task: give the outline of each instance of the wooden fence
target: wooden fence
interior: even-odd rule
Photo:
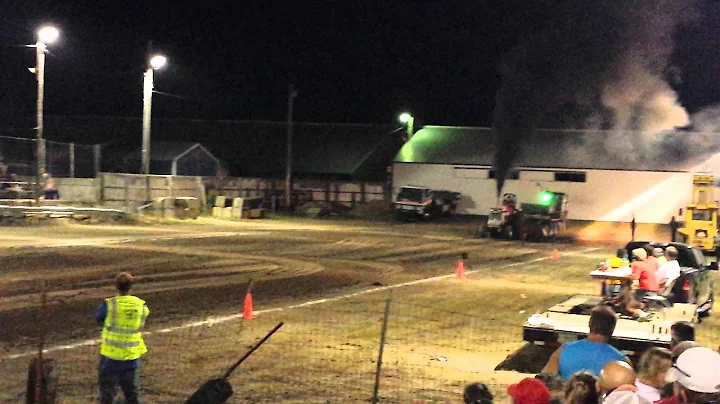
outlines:
[[[294,180],[293,185],[293,198],[297,203],[317,201],[322,202],[336,202],[352,207],[374,201],[390,201],[389,188],[386,184],[380,183],[335,181],[305,180]],[[203,181],[207,190],[216,194],[228,197],[261,197],[268,203],[279,208],[284,205],[285,185],[283,180],[256,178],[239,178],[235,177],[222,180],[215,177],[206,177]]]
[[[153,175],[110,173],[100,173],[98,177],[99,181],[99,200],[103,205],[129,211],[136,211],[138,207],[144,205],[157,198],[164,197],[194,197],[199,199],[204,207],[206,203],[206,195],[202,177],[159,175]]]

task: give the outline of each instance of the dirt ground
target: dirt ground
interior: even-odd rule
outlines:
[[[479,380],[491,384],[502,402],[506,386],[524,377],[523,373],[494,370],[499,366],[534,373],[550,354],[545,350],[523,346],[521,333],[524,319],[573,294],[594,293],[598,286],[587,278],[588,271],[614,251],[621,233],[585,243],[577,241],[530,244],[473,239],[478,224],[468,220],[440,223],[373,223],[357,220],[276,219],[240,222],[225,222],[202,218],[196,221],[146,225],[80,225],[63,222],[49,226],[0,228],[0,345],[5,352],[0,363],[0,373],[13,376],[0,378],[0,403],[16,402],[23,397],[26,367],[39,336],[45,334],[49,356],[59,361],[61,371],[59,403],[92,402],[95,392],[96,348],[92,342],[100,332],[92,317],[100,300],[113,294],[112,280],[119,271],[132,271],[139,281],[133,293],[146,300],[151,310],[146,339],[150,349],[143,366],[143,384],[148,403],[180,402],[206,379],[220,373],[254,341],[281,320],[285,326],[239,370],[232,380],[236,393],[232,402],[365,402],[372,393],[382,320],[388,298],[390,304],[380,392],[384,402],[457,402],[464,384]],[[238,319],[248,281],[253,280],[254,307],[258,317],[250,322]],[[713,317],[699,328],[700,336],[715,347],[719,323]],[[463,252],[469,253],[467,279],[453,279],[455,265]],[[47,308],[40,311],[41,289],[47,289]],[[558,263],[549,259],[554,248],[562,253]],[[595,227],[588,230],[597,235],[610,232]],[[62,350],[57,346],[77,344]]]

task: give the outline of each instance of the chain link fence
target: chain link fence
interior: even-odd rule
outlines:
[[[84,145],[43,140],[45,144],[46,170],[55,177],[66,178],[94,178],[100,170],[101,149],[99,145]],[[8,167],[8,173],[20,176],[36,176],[37,166],[36,162],[37,140],[28,138],[0,136],[0,163]]]
[[[219,377],[254,344],[279,322],[286,324],[240,366],[229,380],[235,391],[230,403],[266,403],[289,402],[335,403],[381,402],[386,403],[433,403],[460,402],[464,386],[473,382],[484,382],[491,388],[498,403],[511,402],[506,393],[507,385],[523,377],[511,372],[495,372],[495,367],[512,359],[519,351],[531,347],[522,342],[521,324],[495,317],[490,312],[480,315],[438,309],[431,304],[419,304],[379,294],[366,294],[355,298],[322,300],[258,312],[254,320],[242,320],[242,314],[230,314],[224,317],[206,317],[194,323],[153,323],[152,312],[148,322],[152,326],[143,334],[149,349],[141,364],[141,384],[146,403],[182,403],[208,379]],[[57,361],[59,376],[57,391],[57,403],[97,402],[97,376],[98,350],[97,341],[77,339],[64,346],[49,346],[45,357]],[[25,402],[27,366],[35,355],[32,348],[21,354],[13,347],[13,354],[6,353],[0,362],[0,403]],[[698,333],[698,341],[707,347],[718,347],[720,338],[709,330]],[[525,364],[533,360],[541,367],[548,355],[528,356],[514,359]]]
[[[498,334],[491,327],[506,330],[504,342],[515,347],[521,346],[517,324],[494,323],[469,314],[438,311],[430,307],[406,303],[381,296],[362,296],[334,304],[321,301],[262,312],[253,320],[243,320],[241,314],[218,318],[206,318],[193,324],[173,325],[149,328],[143,335],[150,351],[142,360],[141,383],[147,403],[175,403],[184,401],[206,380],[222,375],[237,358],[280,321],[286,324],[229,378],[236,392],[230,402],[345,402],[352,403],[372,401],[375,390],[378,402],[440,402],[457,401],[465,384],[476,381],[481,365],[473,360],[492,351],[498,342],[489,336]],[[98,341],[72,342],[68,345],[49,347],[45,357],[57,361],[59,376],[57,395],[59,403],[92,402],[97,398]],[[30,347],[26,353],[6,354],[0,365],[0,398],[0,403],[24,402],[28,364],[35,354]],[[497,383],[492,387],[501,394],[505,386]],[[378,366],[382,349],[382,366]]]

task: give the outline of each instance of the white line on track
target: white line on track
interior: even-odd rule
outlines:
[[[330,298],[319,299],[292,305],[282,308],[276,308],[254,311],[253,314],[264,314],[327,303],[351,298],[377,292],[426,283],[439,281],[455,277],[455,273],[445,275],[422,279],[391,285],[366,289],[361,291]],[[178,326],[170,327],[154,331],[143,332],[143,335],[160,334],[201,326],[210,326],[234,320],[242,319],[243,314],[234,314],[232,315],[185,323]],[[49,353],[73,349],[86,346],[95,346],[100,342],[99,338],[94,340],[86,340],[81,342],[47,348],[42,352]],[[533,259],[504,265],[499,268],[507,268],[549,260],[552,257],[542,257]],[[33,356],[38,352],[26,352],[17,354],[9,355],[0,359],[9,360]],[[560,256],[571,256],[580,255],[594,251],[600,250],[602,248],[588,248],[580,251],[565,253],[561,253]],[[480,272],[477,270],[464,271],[466,275]]]

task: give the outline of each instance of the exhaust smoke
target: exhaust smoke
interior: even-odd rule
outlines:
[[[677,69],[667,64],[674,50],[673,35],[678,26],[692,21],[695,16],[696,0],[597,0],[565,1],[549,5],[555,11],[538,30],[528,29],[534,33],[521,39],[502,67],[503,82],[497,94],[493,125],[497,195],[501,195],[506,176],[539,127],[577,129],[601,129],[613,131],[604,142],[608,151],[620,153],[631,161],[637,158],[636,153],[630,153],[623,146],[635,144],[643,139],[629,139],[623,130],[653,134],[689,125],[688,113],[677,101],[677,96],[666,80],[666,75],[677,75]]]

